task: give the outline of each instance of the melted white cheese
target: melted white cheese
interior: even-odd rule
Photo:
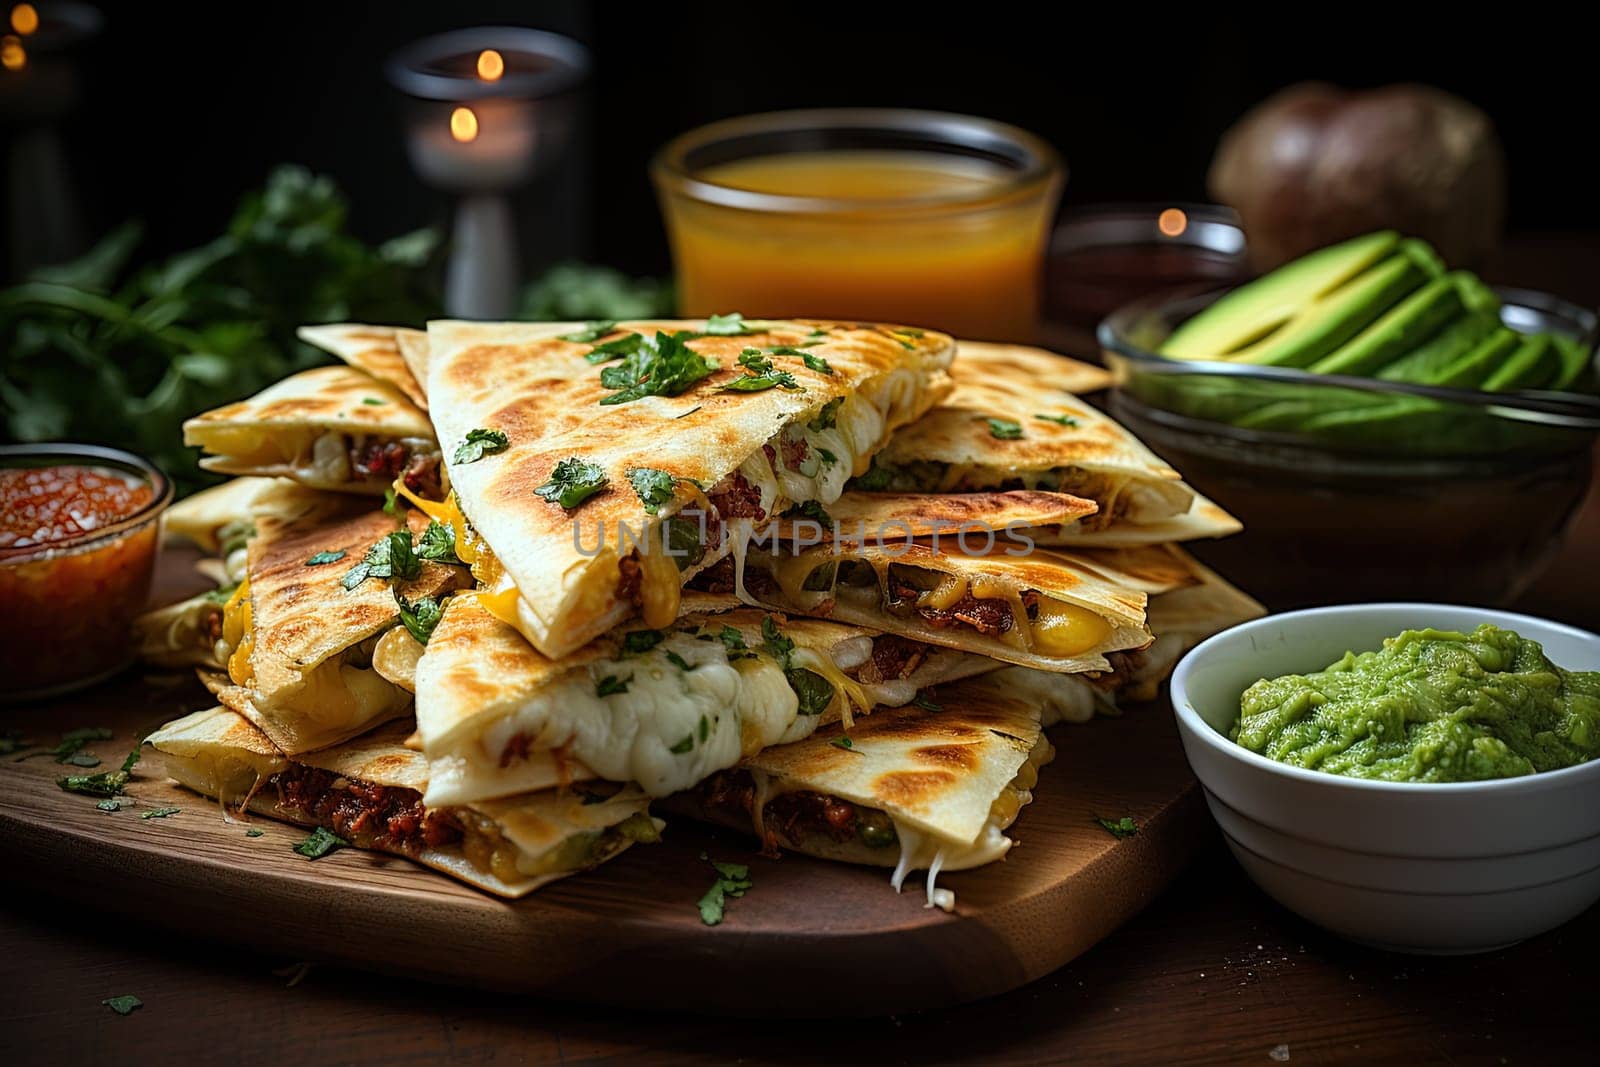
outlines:
[[[430,752],[430,784],[425,800],[431,805],[464,803],[517,792],[515,768],[500,768],[501,753],[521,734],[529,750],[559,749],[604,779],[636,782],[648,795],[660,796],[679,791],[769,745],[810,735],[822,717],[798,715],[798,700],[778,665],[763,655],[729,662],[721,641],[702,641],[690,634],[674,633],[646,653],[597,661],[537,694],[454,751]],[[597,688],[608,676],[626,685],[626,690],[599,697]],[[685,671],[668,658],[672,652],[693,668]]]

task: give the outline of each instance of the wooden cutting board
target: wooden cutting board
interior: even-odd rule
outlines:
[[[933,1008],[1000,994],[1056,969],[1097,942],[1149,902],[1185,864],[1211,831],[1198,788],[1188,769],[1167,703],[1130,707],[1123,716],[1051,731],[1058,753],[1010,834],[1019,843],[1001,863],[939,878],[958,897],[955,914],[926,908],[920,872],[898,896],[888,884],[889,872],[791,856],[772,861],[755,855],[751,838],[671,817],[662,844],[635,847],[597,870],[558,882],[516,903],[500,901],[398,857],[344,849],[312,862],[291,851],[308,831],[254,816],[249,824],[225,822],[219,805],[156,776],[151,763],[137,769],[127,792],[139,802],[114,814],[98,811],[95,798],[61,791],[57,776],[115,769],[139,739],[164,722],[213,702],[184,675],[144,675],[137,669],[94,689],[44,705],[0,707],[0,728],[52,749],[65,730],[104,725],[116,736],[87,746],[103,763],[90,769],[58,765],[52,755],[0,757],[0,859],[8,879],[41,893],[76,898],[93,914],[124,915],[171,927],[177,938],[246,946],[287,957],[572,1000],[745,1016],[881,1015]],[[714,928],[702,924],[696,904],[715,876],[702,857],[749,864],[753,887]],[[168,552],[158,581],[160,601],[177,599],[193,581],[186,563]],[[1128,815],[1140,829],[1119,841],[1094,821]],[[180,807],[170,818],[140,819],[140,811]]]
[[[51,755],[0,761],[0,858],[8,877],[41,893],[79,897],[87,908],[171,926],[177,938],[234,943],[295,958],[571,999],[726,1014],[792,1016],[883,1014],[930,1008],[1000,994],[1057,968],[1098,941],[1150,901],[1186,862],[1207,831],[1207,819],[1165,706],[1131,707],[1123,717],[1053,731],[1059,754],[1011,832],[1019,844],[1002,863],[939,879],[958,895],[955,915],[923,907],[921,874],[896,896],[886,872],[796,857],[762,860],[741,835],[671,819],[662,844],[635,848],[601,867],[509,905],[399,858],[345,848],[313,863],[290,850],[307,831],[255,817],[258,838],[223,820],[219,805],[137,770],[128,792],[139,804],[115,813],[97,811],[95,798],[60,791],[53,780],[63,773],[94,773],[56,764]],[[156,688],[132,676],[52,706],[4,711],[0,726],[53,746],[62,730],[107,725],[117,736],[87,748],[114,770],[144,731],[207,702],[197,686]],[[749,864],[754,886],[715,928],[702,925],[695,903],[714,878],[700,854]],[[1118,841],[1094,822],[1095,816],[1135,818],[1139,834]],[[139,811],[179,806],[176,816],[142,820]]]

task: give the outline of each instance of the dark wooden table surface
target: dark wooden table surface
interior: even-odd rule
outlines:
[[[1481,957],[1421,959],[1364,949],[1323,933],[1277,906],[1248,881],[1216,838],[1164,896],[1120,931],[1060,971],[1005,997],[936,1013],[869,1020],[774,1023],[572,1006],[381,977],[187,940],[152,924],[113,922],[80,907],[17,892],[0,876],[0,1063],[228,1063],[421,1062],[443,1058],[468,1063],[846,1063],[1251,1062],[1537,1063],[1593,1060],[1592,1020],[1584,1010],[1600,987],[1600,908],[1523,945]],[[1592,491],[1561,556],[1518,607],[1592,628],[1600,627],[1600,493]],[[1552,240],[1515,244],[1502,273],[1592,304],[1600,296],[1595,241]],[[818,989],[818,997],[873,998],[874,987],[897,980],[890,974],[865,975],[854,989]],[[99,1003],[120,994],[136,994],[145,1005],[125,1018]],[[716,1004],[716,989],[706,989],[707,1010]]]

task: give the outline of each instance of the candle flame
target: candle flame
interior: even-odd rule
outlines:
[[[504,75],[505,65],[502,55],[497,51],[492,49],[486,49],[479,54],[476,67],[479,78],[488,82],[498,81]]]
[[[450,129],[452,137],[458,142],[467,143],[475,140],[478,135],[479,127],[477,116],[470,108],[462,106],[454,109],[450,117]]]
[[[38,29],[39,23],[39,17],[36,9],[33,5],[26,3],[16,4],[11,13],[11,25],[17,34],[24,36],[30,35]]]
[[[1177,208],[1168,208],[1159,213],[1157,223],[1159,231],[1167,237],[1177,237],[1184,233],[1187,227],[1187,217],[1185,212]]]
[[[24,68],[27,62],[26,52],[18,38],[10,35],[0,37],[0,66],[9,71],[18,71]]]

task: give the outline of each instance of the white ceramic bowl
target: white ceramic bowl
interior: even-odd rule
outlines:
[[[1559,771],[1487,782],[1440,784],[1369,781],[1291,767],[1253,753],[1227,738],[1245,688],[1260,678],[1321,670],[1348,651],[1376,650],[1384,638],[1415,627],[1467,631],[1486,621],[1541,642],[1551,661],[1570,670],[1600,670],[1600,636],[1570,627],[1504,611],[1417,603],[1389,603],[1318,608],[1266,617],[1218,634],[1193,649],[1176,668],[1170,685],[1182,741],[1209,806],[1232,851],[1255,882],[1278,901],[1316,924],[1355,940],[1398,951],[1437,954],[1482,952],[1507,945],[1559,926],[1600,899],[1600,759]]]

